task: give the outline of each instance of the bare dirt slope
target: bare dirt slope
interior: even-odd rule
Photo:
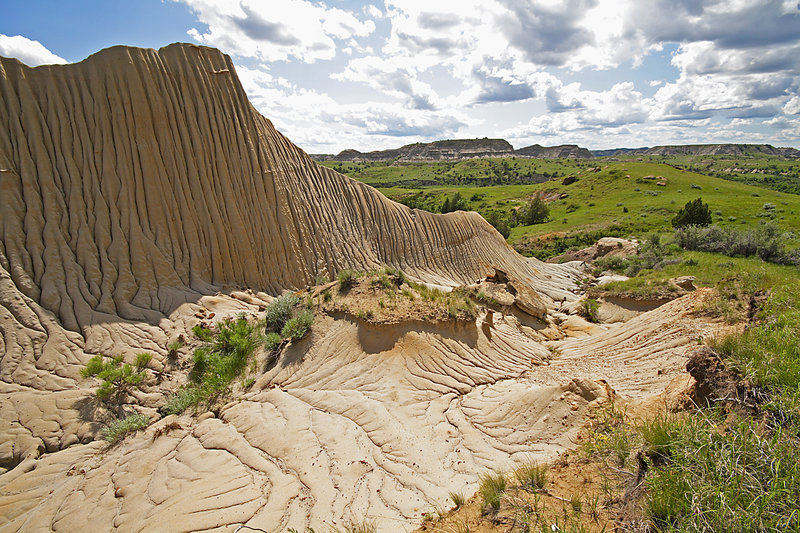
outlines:
[[[367,519],[374,521],[380,531],[412,531],[428,511],[449,506],[449,491],[473,494],[483,471],[507,471],[523,460],[551,460],[571,446],[591,411],[604,404],[615,387],[622,391],[615,401],[663,401],[670,384],[681,379],[685,356],[699,337],[715,328],[695,313],[705,294],[693,293],[632,320],[629,328],[616,324],[604,333],[563,341],[555,354],[522,332],[512,315],[494,317],[491,328],[484,328],[485,315],[473,322],[431,325],[373,325],[350,319],[321,318],[309,338],[287,349],[276,366],[262,375],[250,391],[213,414],[164,418],[114,448],[95,441],[26,461],[0,478],[0,531],[110,531],[157,531],[168,520],[170,531],[232,531],[239,522],[270,531],[338,526]]]
[[[33,451],[52,451],[90,438],[96,428],[77,418],[67,419],[56,412],[80,399],[78,371],[94,353],[130,355],[146,349],[162,363],[173,327],[168,318],[181,304],[197,302],[201,296],[242,287],[276,293],[285,288],[305,286],[319,275],[335,276],[342,268],[365,269],[388,263],[420,281],[451,286],[483,277],[499,267],[539,290],[536,305],[542,314],[553,299],[563,297],[569,270],[522,259],[475,212],[441,216],[413,210],[387,200],[373,189],[317,165],[250,106],[229,58],[215,49],[178,44],[159,50],[113,47],[76,64],[28,68],[17,60],[0,58],[0,279],[0,326],[3,330],[0,375],[2,422],[0,465],[10,467]]]
[[[698,333],[693,294],[612,329],[555,313],[556,303],[577,298],[569,289],[580,273],[570,265],[548,265],[516,255],[496,232],[474,212],[437,216],[392,203],[372,189],[315,164],[250,106],[228,57],[213,49],[174,44],[159,51],[114,47],[73,65],[29,68],[14,60],[0,58],[0,348],[0,531],[231,531],[242,522],[273,531],[373,518],[381,531],[412,530],[433,504],[443,505],[450,490],[473,491],[484,469],[504,470],[522,458],[552,458],[569,445],[589,409],[610,394],[602,379],[636,400],[661,394],[682,366],[681,353]],[[156,409],[185,377],[186,366],[169,366],[167,344],[202,321],[245,313],[258,318],[273,294],[345,268],[366,269],[383,264],[402,269],[412,279],[448,287],[468,283],[492,274],[512,285],[517,308],[464,322],[371,324],[334,314],[318,319],[309,338],[286,349],[275,367],[265,370],[250,390],[213,414],[157,420]],[[136,409],[153,417],[153,425],[110,449],[96,439],[106,415],[93,399],[93,381],[80,379],[79,371],[94,353],[130,356],[143,351],[151,353],[160,384],[137,397]],[[543,340],[592,333],[547,350]]]

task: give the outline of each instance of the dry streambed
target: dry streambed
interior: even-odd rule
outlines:
[[[418,321],[381,324],[347,315],[320,313],[310,336],[283,351],[278,362],[232,402],[207,415],[164,418],[112,448],[95,440],[29,459],[0,477],[0,531],[159,530],[166,522],[173,531],[228,530],[242,523],[272,531],[343,524],[368,518],[382,531],[413,530],[428,512],[450,506],[449,492],[475,493],[480,475],[488,471],[507,471],[525,460],[550,461],[570,447],[589,416],[615,392],[627,401],[640,402],[661,398],[670,387],[679,389],[686,384],[685,357],[699,337],[709,335],[717,325],[696,312],[709,293],[701,289],[617,325],[592,325],[590,335],[562,321],[560,341],[544,341],[554,331],[523,325],[514,313],[481,311],[475,320],[452,320],[425,325]],[[220,295],[208,303],[216,319],[247,310],[257,315],[264,301]],[[210,314],[188,306],[175,312],[171,324],[187,327]],[[88,440],[75,429],[73,441]]]

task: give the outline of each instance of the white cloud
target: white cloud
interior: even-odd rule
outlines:
[[[711,124],[721,132],[726,127],[770,128],[784,136],[784,125],[764,122],[771,117],[800,114],[800,103],[796,98],[800,85],[800,11],[796,3],[779,0],[655,0],[646,3],[634,0],[386,0],[381,4],[366,4],[350,10],[330,0],[276,0],[270,1],[177,0],[188,4],[207,27],[190,32],[197,41],[219,47],[255,70],[248,91],[264,113],[287,127],[294,138],[325,130],[339,141],[361,139],[365,149],[381,145],[388,139],[474,133],[475,115],[486,121],[480,135],[509,131],[521,139],[534,134],[556,136],[558,128],[594,145],[606,139],[603,132],[612,131],[622,140],[634,130],[666,135],[674,141],[692,138]],[[289,64],[290,87],[275,74],[283,60]],[[322,67],[300,66],[323,60]],[[600,70],[611,71],[598,77],[590,73]]]
[[[390,95],[404,99],[413,109],[433,109],[439,106],[439,100],[438,96],[431,86],[417,78],[416,72],[391,61],[386,61],[376,56],[368,56],[351,60],[343,72],[332,75],[332,79],[362,83],[374,89],[380,90]]]
[[[52,53],[38,41],[29,39],[20,35],[10,36],[0,34],[0,55],[7,57],[13,57],[32,67],[44,64],[63,64],[68,62],[66,60]]]
[[[303,0],[272,0],[268,3],[254,0],[244,0],[235,3],[224,0],[176,0],[187,4],[198,16],[199,21],[207,25],[209,29],[204,32],[195,28],[189,31],[189,35],[199,42],[220,48],[233,55],[255,58],[265,61],[284,61],[294,58],[310,63],[335,57],[337,50],[336,40],[346,40],[354,36],[361,37],[371,34],[376,29],[373,20],[361,20],[349,12],[336,8],[329,8],[324,5]]]
[[[790,98],[786,103],[783,108],[783,112],[787,114],[787,115],[791,115],[800,114],[800,96],[796,95]]]

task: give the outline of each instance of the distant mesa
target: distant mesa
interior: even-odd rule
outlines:
[[[621,148],[605,150],[594,150],[590,153],[595,157],[601,157],[627,155],[647,155],[664,156],[675,155],[708,156],[719,155],[744,156],[761,154],[771,156],[784,157],[790,159],[800,159],[800,150],[791,147],[777,148],[768,144],[699,144],[697,145],[671,145],[637,148]]]
[[[350,149],[344,150],[337,155],[327,154],[312,154],[312,158],[319,161],[362,162],[392,161],[396,160],[401,162],[454,160],[490,157],[548,158],[592,158],[591,152],[576,145],[563,145],[551,147],[544,147],[536,144],[516,150],[509,142],[503,139],[484,139],[459,139],[410,144],[396,149],[366,152]]]
[[[777,148],[768,144],[720,144],[670,145],[636,148],[619,148],[599,150],[590,150],[571,144],[546,147],[536,144],[515,150],[512,145],[503,139],[459,139],[410,144],[394,149],[366,152],[350,149],[344,150],[338,154],[310,154],[315,161],[364,162],[396,161],[400,162],[457,160],[473,158],[498,157],[510,157],[548,159],[564,158],[587,159],[598,157],[616,157],[626,155],[643,155],[662,156],[679,155],[702,156],[720,155],[741,156],[764,155],[782,157],[789,159],[800,159],[800,150],[791,147]]]

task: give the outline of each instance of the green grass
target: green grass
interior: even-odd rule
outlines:
[[[792,194],[800,194],[800,162],[792,160],[785,160],[760,154],[746,154],[745,156],[735,157],[722,155],[718,156],[648,156],[643,158],[653,162],[660,162],[677,166],[683,169],[729,180],[754,185]]]
[[[463,493],[459,492],[450,492],[449,497],[457,509],[461,508],[465,503],[466,499]]]
[[[534,491],[544,489],[547,483],[547,466],[531,461],[526,461],[514,470],[514,475],[519,483],[524,489]]]
[[[550,222],[512,228],[508,240],[518,250],[529,255],[536,252],[536,238],[544,235],[606,230],[612,236],[644,235],[650,232],[671,230],[670,220],[687,202],[700,197],[710,206],[715,223],[722,227],[763,220],[764,203],[775,204],[770,217],[783,228],[794,231],[800,230],[800,196],[692,172],[654,161],[564,160],[506,160],[518,174],[535,172],[561,176],[575,175],[578,179],[574,184],[563,186],[560,180],[525,184],[513,179],[493,186],[477,186],[471,179],[490,170],[488,165],[500,165],[504,159],[395,165],[388,163],[348,164],[325,163],[352,177],[378,187],[388,197],[400,201],[414,197],[418,207],[437,211],[445,199],[458,192],[465,201],[467,209],[476,211],[488,219],[492,213],[508,214],[539,193],[567,193],[568,197],[549,202]],[[656,180],[644,180],[648,176],[663,176],[668,180],[665,187],[656,186]],[[786,165],[785,161],[775,160],[769,164]],[[599,166],[601,171],[590,170]]]
[[[479,491],[482,498],[481,510],[482,514],[495,514],[499,511],[501,503],[501,498],[506,489],[506,480],[504,474],[500,473],[496,474],[484,474],[481,478]]]
[[[103,439],[112,444],[123,440],[128,434],[133,433],[141,429],[145,428],[149,425],[149,421],[148,417],[140,413],[135,413],[124,418],[116,420],[102,430],[101,435]]]
[[[647,477],[648,494],[647,507],[652,523],[661,531],[800,531],[800,516],[797,505],[800,495],[800,293],[796,268],[793,279],[771,278],[758,268],[738,275],[747,281],[737,285],[737,291],[749,293],[768,284],[771,291],[770,297],[759,313],[757,322],[743,332],[715,341],[714,345],[727,365],[766,393],[767,399],[761,406],[769,416],[764,420],[736,415],[721,408],[705,408],[691,416],[678,419],[660,418],[638,428],[656,468]]]
[[[731,367],[755,384],[768,390],[775,396],[781,397],[795,405],[799,405],[800,393],[800,285],[796,279],[794,284],[787,284],[775,289],[759,314],[760,323],[748,329],[740,335],[726,337],[715,343],[715,347],[719,350]],[[800,410],[793,415],[800,415]]]
[[[764,432],[756,420],[740,419],[732,423],[726,420],[727,415],[718,410],[706,410],[697,415],[666,423],[668,427],[659,431],[668,436],[661,446],[670,450],[669,462],[652,470],[646,479],[649,515],[658,531],[798,531],[800,527],[800,514],[796,503],[800,500],[800,450],[797,440],[780,427],[772,433]]]

